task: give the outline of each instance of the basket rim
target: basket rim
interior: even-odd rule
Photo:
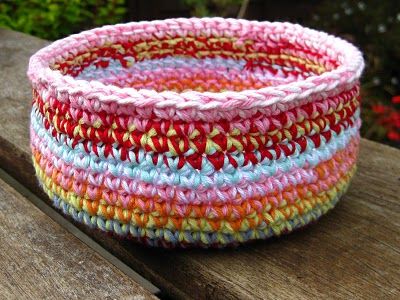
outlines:
[[[149,21],[144,21],[104,26],[78,33],[56,41],[36,52],[30,59],[27,74],[33,86],[43,85],[52,88],[58,95],[71,96],[81,96],[89,100],[97,100],[103,103],[129,104],[141,108],[153,107],[162,109],[171,108],[178,110],[190,109],[205,110],[258,109],[281,103],[288,103],[317,95],[326,95],[344,87],[348,87],[358,81],[364,68],[364,60],[361,52],[352,44],[338,37],[295,24],[286,22],[253,21],[241,19],[228,19],[216,17],[214,18],[183,18]],[[239,91],[210,92],[206,91],[200,92],[191,90],[182,92],[166,91],[159,92],[148,89],[137,89],[130,87],[120,87],[113,85],[108,85],[96,80],[87,80],[77,79],[69,75],[62,75],[59,70],[53,70],[49,67],[51,60],[55,60],[54,52],[58,53],[58,58],[63,56],[59,53],[69,47],[69,51],[77,54],[79,45],[84,41],[89,45],[103,40],[136,34],[154,34],[168,30],[178,32],[194,30],[216,30],[214,27],[228,34],[232,32],[240,32],[247,33],[252,30],[256,32],[269,31],[268,34],[285,34],[292,37],[301,39],[311,47],[324,47],[327,52],[335,53],[342,60],[337,68],[318,75],[313,75],[301,80],[257,89],[247,89]]]

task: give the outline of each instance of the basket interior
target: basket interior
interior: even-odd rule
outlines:
[[[113,43],[105,43],[96,47],[86,49],[76,54],[64,56],[63,61],[57,61],[50,66],[54,70],[59,70],[62,74],[89,81],[96,80],[108,85],[114,85],[120,87],[132,87],[136,89],[149,89],[159,92],[168,90],[180,93],[186,91],[213,92],[249,90],[284,84],[304,79],[310,76],[318,75],[332,70],[338,67],[338,63],[326,53],[304,46],[306,43],[289,42],[288,40],[260,41],[238,37],[200,36],[185,36],[167,37],[156,39],[141,39],[129,40]]]

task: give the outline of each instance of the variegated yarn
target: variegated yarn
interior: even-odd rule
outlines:
[[[221,246],[265,238],[286,233],[312,222],[332,208],[346,190],[355,171],[359,140],[359,78],[364,65],[361,53],[349,43],[326,34],[291,24],[212,18],[199,19],[175,19],[108,26],[84,32],[53,43],[31,57],[28,74],[33,86],[33,106],[31,118],[31,145],[34,165],[41,185],[57,207],[75,219],[90,226],[133,238],[149,245],[169,247],[180,246]]]

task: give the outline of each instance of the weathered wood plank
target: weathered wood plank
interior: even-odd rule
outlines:
[[[116,298],[139,299],[152,299],[156,298],[72,235],[37,208],[0,178],[0,298],[5,299],[81,299],[86,297],[112,299]]]
[[[374,142],[363,140],[358,173],[347,195],[335,209],[316,224],[288,236],[264,242],[259,242],[233,249],[211,250],[168,251],[160,249],[148,249],[128,241],[119,240],[103,233],[80,228],[138,272],[158,286],[168,295],[177,298],[277,298],[311,298],[330,297],[334,298],[357,297],[368,299],[383,298],[399,298],[400,289],[400,151]],[[21,67],[9,67],[0,77],[0,101],[0,120],[7,120],[0,122],[0,165],[21,181],[39,194],[30,161],[27,132],[30,97],[30,90],[24,74],[29,54],[44,44],[36,39],[15,33],[0,31],[0,52],[7,52],[0,61],[0,68],[12,61]],[[5,73],[13,73],[15,82],[9,82]],[[9,92],[2,96],[1,89],[9,87]],[[20,50],[27,44],[32,45],[29,50]],[[20,92],[13,93],[14,88]]]

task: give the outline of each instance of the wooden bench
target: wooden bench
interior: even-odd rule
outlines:
[[[0,254],[0,299],[24,299],[28,298],[37,299],[81,299],[89,295],[94,298],[106,298],[149,299],[156,298],[137,283],[75,237],[37,208],[13,188],[0,179]]]
[[[120,240],[102,232],[90,230],[78,224],[76,226],[102,247],[159,288],[162,296],[173,298],[210,298],[214,299],[241,298],[274,298],[278,299],[297,298],[398,298],[400,293],[400,150],[362,139],[358,172],[348,192],[335,209],[316,224],[295,233],[272,240],[244,245],[236,249],[214,250],[176,250],[150,249],[129,241]],[[49,199],[39,190],[31,164],[28,129],[31,91],[25,74],[29,56],[48,42],[22,34],[0,29],[0,167],[36,194],[43,202],[50,203]],[[3,210],[12,200],[3,200],[10,193],[23,204],[24,200],[9,188],[2,190]],[[115,290],[120,291],[122,285],[127,286],[127,281],[117,280],[109,282],[108,286],[115,284]],[[56,237],[63,238],[58,232],[62,229],[54,229],[54,237],[49,229],[45,231],[50,241]],[[64,256],[71,252],[74,247],[65,247]],[[75,274],[58,273],[66,279]],[[48,243],[49,252],[58,246]],[[90,272],[90,268],[83,266],[81,272]],[[118,271],[109,266],[109,273]],[[2,267],[0,280],[6,271]],[[25,213],[30,215],[30,210],[26,208]],[[29,239],[20,235],[25,242]],[[0,224],[4,217],[0,214]],[[97,272],[90,277],[99,276]],[[82,288],[81,293],[88,291]]]

